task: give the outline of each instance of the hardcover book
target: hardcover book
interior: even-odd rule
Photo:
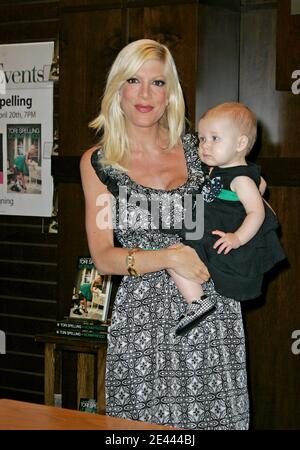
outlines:
[[[80,338],[85,338],[98,340],[106,342],[107,340],[107,332],[99,332],[75,330],[66,330],[58,328],[56,330],[56,334],[62,336],[66,336]]]
[[[108,320],[109,309],[110,303],[112,286],[111,275],[101,275],[97,270],[90,257],[79,257],[77,270],[74,284],[69,318],[72,318],[105,322]]]
[[[81,398],[80,397],[79,410],[80,411],[81,411],[93,413],[97,413],[97,402],[95,399]]]
[[[57,329],[62,330],[72,330],[84,332],[86,331],[89,332],[89,331],[96,332],[107,333],[110,322],[109,320],[105,322],[97,320],[90,319],[84,320],[86,319],[82,319],[72,318],[67,317],[64,319],[56,322]]]

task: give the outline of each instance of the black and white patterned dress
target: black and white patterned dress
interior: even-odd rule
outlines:
[[[240,302],[217,295],[217,310],[185,336],[179,337],[174,334],[174,326],[187,306],[173,281],[165,270],[137,277],[124,276],[116,296],[108,342],[106,373],[106,411],[108,415],[189,429],[240,430],[248,429],[249,414],[244,333]],[[150,202],[160,206],[160,214],[174,219],[174,214],[181,217],[183,212],[170,207],[168,215],[164,209],[169,200],[180,199],[185,195],[199,190],[204,180],[198,155],[197,140],[193,135],[186,135],[183,141],[188,171],[188,180],[184,185],[169,191],[145,187],[134,182],[127,174],[109,166],[101,168],[101,150],[94,151],[92,158],[92,164],[98,176],[116,199],[114,211],[115,235],[123,247],[140,247],[145,249],[164,248],[179,240],[176,236],[162,233],[151,215]],[[205,283],[205,291],[213,290],[213,283]]]

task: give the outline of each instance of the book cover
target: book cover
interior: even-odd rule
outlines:
[[[111,275],[102,275],[98,272],[93,263],[92,258],[88,257],[79,257],[77,269],[74,284],[69,318],[78,319],[106,322],[108,318],[112,286]]]
[[[97,413],[97,402],[95,399],[81,398],[80,397],[79,407],[79,411],[94,413]]]

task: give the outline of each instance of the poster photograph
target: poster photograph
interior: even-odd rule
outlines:
[[[42,42],[40,43],[0,45],[0,119],[1,151],[0,166],[1,171],[0,182],[0,214],[50,217],[52,213],[53,199],[53,182],[51,174],[51,151],[53,143],[53,81],[49,81],[49,75],[52,62],[54,42]]]
[[[41,155],[41,124],[28,125],[24,124],[7,125],[7,192],[17,192],[25,194],[41,194],[42,190],[41,165],[42,160]]]

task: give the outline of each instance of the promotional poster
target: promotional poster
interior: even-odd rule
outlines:
[[[51,155],[53,143],[53,81],[49,81],[49,74],[52,61],[54,42],[44,42],[40,43],[0,45],[0,214],[9,215],[44,216],[51,216],[53,196],[53,181],[51,175]]]

